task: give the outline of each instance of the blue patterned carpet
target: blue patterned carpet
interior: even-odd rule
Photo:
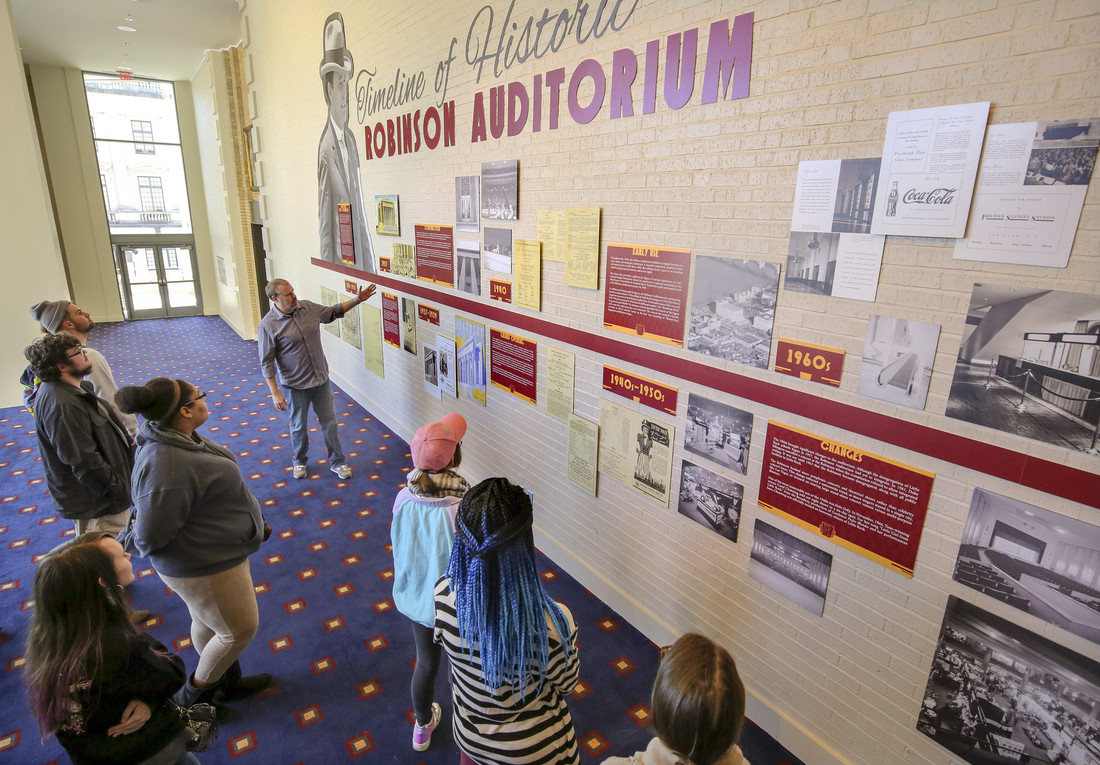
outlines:
[[[428,752],[414,753],[410,747],[412,711],[408,687],[415,653],[406,619],[394,609],[391,597],[392,561],[388,539],[392,502],[410,467],[408,445],[339,390],[336,401],[343,445],[355,475],[342,482],[322,462],[323,446],[315,434],[309,480],[296,481],[289,475],[290,445],[284,416],[272,408],[258,367],[255,344],[242,341],[218,318],[193,317],[99,325],[89,341],[110,360],[119,384],[137,384],[158,375],[184,378],[207,391],[211,414],[202,433],[235,451],[250,488],[260,501],[275,534],[250,561],[260,607],[260,630],[241,661],[246,673],[265,671],[276,675],[276,686],[259,698],[237,702],[213,749],[199,757],[205,763],[332,763],[362,758],[364,762],[456,763],[459,757],[450,732],[450,695],[445,671],[441,673],[435,694],[445,713]],[[34,561],[72,533],[71,523],[58,517],[47,495],[37,454],[33,420],[24,409],[0,409],[0,710],[0,764],[69,762],[54,739],[41,743],[21,685],[22,652],[31,610]],[[581,685],[569,700],[584,760],[594,762],[643,749],[649,739],[648,696],[658,661],[657,647],[543,556],[539,567],[551,595],[569,605],[580,627]],[[197,661],[188,636],[189,619],[182,601],[169,593],[147,561],[134,559],[138,580],[129,589],[134,607],[153,611],[145,628],[184,657],[191,670]],[[753,765],[797,765],[798,761],[751,723],[741,743]]]

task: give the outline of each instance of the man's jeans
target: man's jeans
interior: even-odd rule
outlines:
[[[331,383],[327,381],[317,386],[306,389],[283,388],[287,398],[291,441],[294,454],[294,464],[307,464],[309,443],[308,430],[308,411],[311,404],[320,423],[327,451],[330,466],[345,464],[345,457],[340,444],[337,428]]]

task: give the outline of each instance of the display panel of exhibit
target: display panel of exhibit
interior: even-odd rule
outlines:
[[[1070,10],[999,22],[989,12],[919,3],[883,14],[849,0],[809,8],[748,4],[743,9],[659,0],[653,3],[445,4],[430,12],[376,19],[365,9],[345,9],[346,45],[365,61],[349,80],[359,199],[376,199],[369,228],[336,209],[269,222],[287,238],[273,256],[281,271],[334,299],[367,282],[381,285],[360,319],[323,338],[340,385],[399,433],[452,410],[468,418],[463,467],[472,477],[507,474],[533,493],[539,547],[660,645],[692,629],[716,637],[736,655],[749,691],[749,714],[807,762],[1099,762],[1100,545],[1100,254],[1100,212],[1087,195],[1100,140],[1100,99],[1067,72],[1039,83],[1024,63],[1026,23],[1046,23],[1043,55],[1100,56],[1100,43],[1080,41]],[[305,76],[258,42],[250,47],[268,163],[316,162],[298,147],[330,120],[323,101],[314,104],[316,129],[277,123],[297,103],[276,84]],[[316,59],[316,41],[261,3],[243,9],[253,29],[287,40],[294,62]],[[292,211],[302,191],[281,182],[261,189],[276,209]],[[312,256],[329,221],[343,221],[333,255]],[[984,87],[994,75],[1014,86]]]

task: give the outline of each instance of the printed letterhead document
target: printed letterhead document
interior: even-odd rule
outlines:
[[[890,113],[882,155],[880,188],[876,197],[871,234],[961,238],[965,234],[990,106],[989,101]]]
[[[954,259],[1055,267],[1066,267],[1100,144],[1100,118],[996,125],[989,127],[966,238],[955,243]]]

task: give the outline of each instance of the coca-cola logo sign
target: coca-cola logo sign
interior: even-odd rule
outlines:
[[[928,204],[947,205],[953,203],[957,189],[951,188],[935,188],[935,189],[924,191],[920,191],[913,189],[906,191],[903,197],[904,204]]]

